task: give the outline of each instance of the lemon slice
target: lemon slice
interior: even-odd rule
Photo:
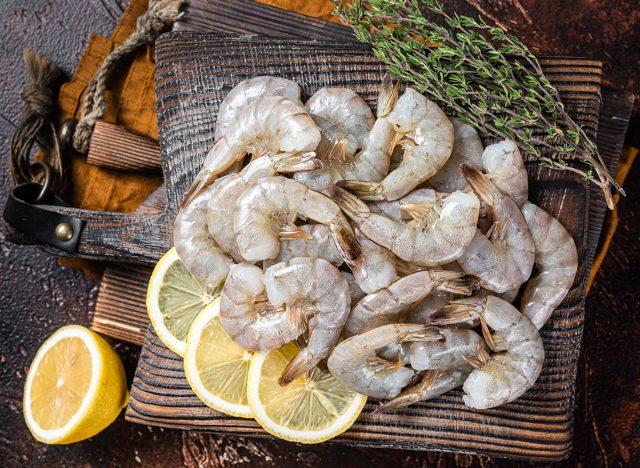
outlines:
[[[248,388],[248,397],[249,405],[257,422],[269,433],[285,440],[310,444],[323,442],[344,432],[354,423],[366,403],[367,397],[352,391],[339,382],[329,373],[316,368],[295,380],[285,387],[279,387],[278,379],[285,367],[298,352],[298,348],[293,342],[277,350],[254,354],[249,371]]]
[[[185,268],[180,259],[175,248],[171,248],[156,264],[148,285],[146,302],[148,314],[152,324],[159,338],[166,346],[177,354],[183,357],[186,345],[185,341],[191,324],[200,311],[217,297],[219,293],[219,288],[214,289],[210,288]]]
[[[199,313],[191,326],[186,342],[186,350],[184,356],[184,365],[186,377],[191,387],[200,400],[211,408],[230,415],[246,418],[251,418],[252,414],[247,402],[247,377],[252,353],[236,345],[222,327],[219,316],[220,302],[219,297]]]
[[[119,357],[105,340],[89,329],[76,325],[69,325],[59,329],[45,341],[37,352],[26,377],[23,406],[25,420],[30,431],[37,440],[49,444],[64,444],[76,442],[93,436],[101,431],[114,421],[128,400],[125,372]]]

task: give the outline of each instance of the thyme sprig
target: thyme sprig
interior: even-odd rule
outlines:
[[[359,40],[372,45],[374,54],[388,66],[389,73],[408,83],[457,114],[457,118],[473,126],[481,133],[515,141],[524,151],[536,157],[543,165],[556,169],[574,172],[600,187],[604,194],[609,208],[613,208],[611,185],[624,195],[623,190],[607,170],[595,144],[567,113],[556,89],[545,76],[537,59],[520,40],[499,27],[489,25],[482,19],[447,13],[438,0],[352,0],[348,2],[332,0],[343,22],[350,24]],[[437,18],[437,22],[424,17],[421,7],[430,12]],[[569,162],[573,160],[581,161],[580,168]]]

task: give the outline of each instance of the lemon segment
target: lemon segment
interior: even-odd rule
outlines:
[[[185,268],[179,257],[175,248],[171,248],[156,264],[148,285],[146,302],[148,314],[151,322],[159,338],[167,347],[180,356],[184,355],[186,345],[185,341],[192,322],[201,310],[218,296],[220,288],[210,288]]]
[[[119,357],[107,342],[93,331],[79,325],[69,325],[61,328],[45,341],[37,352],[26,377],[23,405],[24,417],[30,431],[38,441],[50,444],[68,444],[89,438],[101,431],[114,421],[128,400],[125,372]]]
[[[367,397],[352,391],[339,382],[329,373],[316,368],[295,380],[285,387],[279,387],[278,378],[291,359],[297,354],[298,348],[293,342],[280,349],[267,352],[255,353],[250,366],[247,393],[249,405],[257,422],[269,433],[286,440],[304,443],[319,443],[335,437],[348,429],[354,423],[367,401]]]
[[[184,365],[186,377],[191,387],[200,400],[208,406],[218,411],[234,416],[246,418],[251,418],[252,414],[247,402],[247,379],[252,353],[236,345],[222,327],[219,315],[221,299],[217,298],[200,312],[191,326],[186,341],[186,349],[184,355]]]

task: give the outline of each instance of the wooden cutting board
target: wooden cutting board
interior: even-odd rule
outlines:
[[[231,88],[241,80],[255,75],[270,74],[292,79],[299,83],[307,96],[323,86],[344,86],[355,90],[373,107],[384,69],[365,46],[308,41],[221,38],[216,35],[173,32],[160,38],[156,46],[156,90],[158,105],[158,126],[167,190],[168,212],[163,222],[169,223],[185,189],[190,185],[212,143],[215,118],[219,104]],[[460,391],[453,391],[438,399],[392,413],[372,417],[373,402],[368,403],[362,415],[353,427],[334,441],[356,445],[468,452],[549,461],[565,458],[571,448],[575,377],[584,317],[584,282],[587,275],[586,263],[582,260],[574,287],[542,332],[547,355],[543,371],[537,384],[519,400],[495,409],[479,411],[468,408],[462,404]],[[222,433],[261,437],[266,435],[255,422],[226,416],[204,406],[191,391],[184,377],[181,359],[166,348],[149,328],[133,383],[126,418],[139,423],[190,430],[206,430]],[[586,259],[589,198],[589,190],[584,181],[572,174],[543,169],[536,162],[528,162],[531,199],[558,217],[574,236],[581,259]],[[593,137],[597,128],[601,74],[600,62],[580,59],[543,59],[542,64],[548,77],[558,88],[569,112]],[[170,237],[164,237],[158,244],[170,245]],[[168,232],[167,225],[157,232]]]

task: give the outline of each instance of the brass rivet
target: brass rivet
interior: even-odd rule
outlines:
[[[77,123],[77,120],[74,118],[70,118],[64,121],[59,132],[59,143],[62,149],[70,148],[72,144],[73,137]]]
[[[74,233],[73,229],[71,225],[67,223],[61,223],[56,226],[55,230],[55,234],[57,238],[61,241],[69,241],[73,237]]]

